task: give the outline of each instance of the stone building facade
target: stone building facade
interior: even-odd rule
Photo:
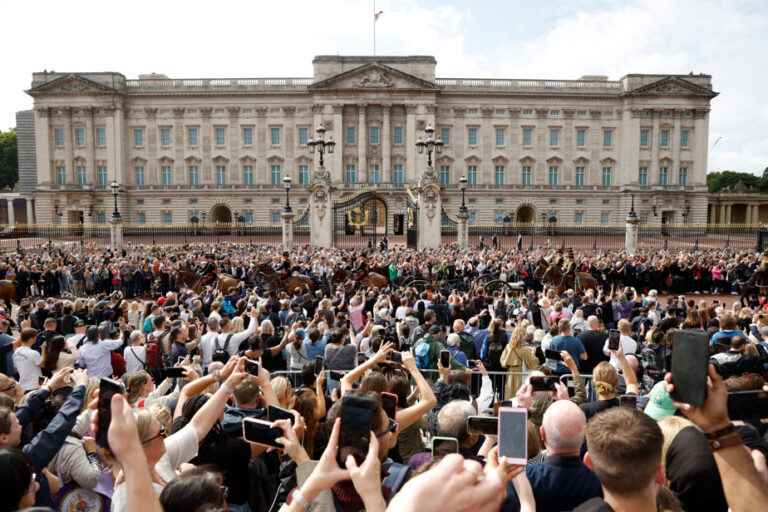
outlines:
[[[389,213],[377,216],[388,233],[397,229],[395,218],[427,165],[425,155],[418,154],[415,144],[429,124],[445,145],[433,164],[441,185],[442,206],[453,217],[460,206],[459,178],[465,175],[470,180],[466,194],[471,224],[502,224],[504,217],[523,224],[554,216],[560,224],[620,224],[629,210],[631,194],[644,224],[708,222],[706,181],[710,101],[716,96],[709,75],[628,75],[615,82],[601,76],[586,76],[576,80],[475,79],[436,78],[434,57],[316,56],[313,78],[177,79],[154,74],[130,80],[118,73],[34,73],[29,93],[34,99],[34,129],[25,138],[34,137],[33,189],[22,194],[35,209],[35,222],[90,223],[107,222],[112,210],[111,181],[120,183],[119,207],[125,222],[180,225],[194,216],[209,222],[239,221],[258,224],[279,224],[284,195],[282,177],[293,177],[292,204],[306,210],[308,187],[317,162],[306,144],[320,123],[337,143],[335,153],[325,158],[335,189],[334,200],[342,202],[364,192],[375,191]]]

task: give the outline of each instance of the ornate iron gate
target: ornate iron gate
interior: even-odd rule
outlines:
[[[387,206],[383,199],[372,192],[368,192],[349,200],[335,204],[333,208],[333,243],[335,247],[349,248],[368,247],[376,247],[379,240],[388,234],[388,223]]]
[[[408,201],[406,209],[406,244],[408,248],[417,249],[418,245],[418,206]]]

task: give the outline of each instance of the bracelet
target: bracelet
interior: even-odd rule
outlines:
[[[290,497],[289,504],[295,504],[305,510],[308,504],[304,496],[298,486],[291,492]]]
[[[714,452],[723,449],[741,445],[743,444],[742,438],[738,432],[734,431],[716,439],[710,439],[709,442],[710,449]]]
[[[712,432],[706,433],[705,434],[708,440],[712,441],[724,437],[737,431],[736,427],[733,423],[729,423],[726,427],[720,429]]]

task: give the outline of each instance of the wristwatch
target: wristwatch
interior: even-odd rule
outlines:
[[[733,423],[729,423],[726,427],[709,433],[705,433],[710,447],[713,452],[722,449],[740,445],[743,443],[742,439],[736,427]]]

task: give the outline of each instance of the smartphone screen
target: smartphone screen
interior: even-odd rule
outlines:
[[[247,441],[271,447],[282,448],[282,446],[275,441],[284,435],[282,429],[272,426],[270,422],[253,418],[244,418],[242,423],[243,425],[243,438]]]
[[[548,359],[556,360],[558,361],[562,361],[562,357],[560,352],[556,350],[545,349],[545,357]]]
[[[556,391],[555,383],[559,381],[557,377],[532,376],[529,380],[533,391]]]
[[[637,408],[637,395],[631,394],[627,395],[621,395],[619,398],[620,402],[620,406],[624,406],[632,408]]]
[[[491,435],[496,436],[498,433],[498,418],[495,416],[471,416],[467,418],[467,429],[470,434]]]
[[[344,372],[331,370],[329,372],[329,378],[332,380],[336,381],[340,381],[344,376]]]
[[[111,379],[104,378],[100,379],[98,406],[98,421],[96,437],[96,441],[98,445],[105,448],[109,448],[108,441],[108,431],[111,420],[111,399],[115,394],[119,394],[123,392],[123,388],[121,384]]]
[[[317,356],[315,360],[314,367],[314,373],[316,376],[321,374],[324,368],[324,358],[321,356]]]
[[[260,371],[260,366],[259,362],[251,359],[246,359],[245,366],[245,371],[249,374],[254,376],[258,376]]]
[[[609,331],[608,346],[609,350],[618,350],[620,338],[620,334],[618,330],[613,329]]]
[[[183,378],[185,369],[178,367],[171,367],[169,368],[164,368],[162,371],[164,378]]]
[[[503,407],[499,409],[498,418],[498,434],[499,456],[506,456],[511,464],[526,464],[528,459],[527,454],[527,409]]]
[[[390,419],[395,419],[398,400],[398,398],[396,394],[386,392],[382,392],[381,395],[382,407]]]
[[[267,413],[268,421],[273,422],[279,420],[289,420],[293,427],[295,420],[295,416],[288,410],[273,405],[269,405]]]
[[[394,351],[387,353],[387,357],[389,361],[396,363],[402,363],[402,357],[401,353]]]
[[[671,368],[674,387],[673,399],[696,406],[702,405],[706,399],[709,353],[708,340],[705,332],[694,330],[677,330],[672,335],[672,341],[674,348],[672,352]]]
[[[459,444],[457,438],[445,437],[434,437],[432,440],[432,454],[433,458],[441,457],[447,455],[454,453],[458,453]]]
[[[475,372],[470,375],[470,392],[473,397],[478,397],[480,394],[482,386],[482,374]]]
[[[341,467],[346,467],[345,462],[348,455],[352,455],[359,465],[363,463],[368,451],[374,407],[370,399],[354,396],[344,396],[341,408],[341,428],[338,455],[338,460]]]
[[[442,350],[440,353],[440,359],[441,365],[445,368],[449,368],[450,366],[450,358],[451,360],[450,352],[446,350]]]

